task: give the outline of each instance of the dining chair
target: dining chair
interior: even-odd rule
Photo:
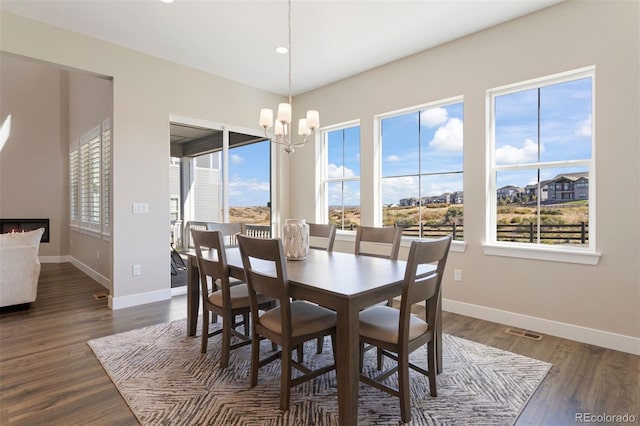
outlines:
[[[331,252],[333,251],[333,247],[335,240],[336,232],[337,228],[335,224],[326,224],[308,223],[309,228],[310,248],[324,250]]]
[[[385,258],[393,260],[397,260],[401,241],[402,232],[402,228],[398,227],[376,227],[361,226],[357,227],[354,253],[357,255],[364,255]]]
[[[242,222],[207,222],[207,230],[211,230],[220,231],[223,237],[224,243],[226,247],[230,247],[237,246],[237,241],[235,236],[240,233],[241,234],[246,234],[246,223]]]
[[[337,228],[336,224],[326,224],[308,223],[309,231],[310,248],[332,252],[333,250]],[[322,354],[324,338],[319,336],[316,343],[316,350],[317,354]],[[303,361],[303,346],[298,347],[298,361]]]
[[[283,247],[281,239],[262,239],[239,235],[238,240],[250,298],[252,318],[252,339],[250,384],[251,388],[257,385],[259,369],[277,359],[281,359],[281,369],[280,410],[285,411],[289,409],[291,387],[295,386],[335,369],[336,354],[335,349],[336,313],[326,308],[300,300],[291,300]],[[292,358],[292,351],[305,342],[330,334],[332,341],[334,363],[312,370]],[[279,345],[281,349],[260,360],[260,337],[268,338],[273,343]],[[259,299],[261,295],[273,298],[279,302],[279,306],[258,315]],[[301,371],[302,375],[292,379],[292,367]]]
[[[437,396],[436,385],[436,354],[435,347],[436,331],[440,325],[437,313],[439,304],[442,279],[451,242],[450,235],[434,240],[416,240],[412,241],[407,261],[400,305],[399,309],[388,306],[375,305],[360,312],[360,344],[361,348],[360,371],[360,381],[399,398],[402,422],[411,421],[409,382],[409,367],[428,377],[431,397]],[[396,361],[394,366],[383,372],[381,361],[377,366],[378,374],[374,377],[363,374],[363,357],[365,343],[380,349],[383,355]],[[427,344],[427,370],[409,362],[409,353]],[[426,321],[411,313],[412,306],[420,302],[426,302]],[[437,263],[436,271],[424,277],[420,277],[420,265]],[[382,381],[397,372],[398,376],[398,389],[394,388]]]
[[[250,302],[247,284],[229,285],[229,272],[222,232],[191,229],[200,278],[203,311],[201,352],[206,354],[209,337],[222,333],[222,344],[220,364],[220,368],[227,368],[231,350],[250,344],[249,327]],[[274,300],[260,294],[256,301],[257,309],[269,310],[275,306]],[[222,316],[222,328],[209,333],[210,314]],[[244,334],[237,331],[236,327],[244,325]],[[231,336],[241,340],[231,345]],[[236,318],[240,314],[243,318],[242,322],[236,322]],[[203,253],[203,249],[207,249],[207,257]],[[212,291],[208,289],[211,281]]]

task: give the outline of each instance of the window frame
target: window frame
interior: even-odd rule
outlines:
[[[596,78],[595,65],[494,88],[486,90],[486,180],[487,178],[485,241],[483,248],[485,254],[491,255],[562,262],[597,265],[600,255],[596,250],[596,192],[596,134],[595,130],[596,100]],[[577,80],[591,77],[591,159],[552,161],[541,161],[522,164],[514,164],[496,165],[495,153],[496,149],[495,130],[495,102],[497,97]],[[547,168],[572,167],[587,167],[589,179],[589,240],[588,247],[549,245],[537,243],[516,243],[497,240],[497,184],[496,177],[498,172],[520,170],[539,170]]]
[[[361,184],[361,177],[362,167],[360,164],[360,172],[357,176],[351,177],[328,178],[328,134],[335,131],[358,127],[361,136],[361,127],[360,120],[358,119],[320,128],[318,133],[320,153],[316,157],[320,159],[320,176],[319,180],[321,183],[319,186],[320,190],[318,196],[319,203],[318,204],[319,208],[316,214],[316,220],[318,223],[329,224],[329,219],[328,211],[329,209],[329,184],[334,183],[357,182]],[[345,230],[339,227],[336,232],[351,234],[355,234],[355,230]],[[362,150],[362,144],[360,138],[358,149],[360,155]],[[362,212],[362,200],[360,200],[360,212]]]
[[[374,195],[375,225],[379,227],[383,225],[383,208],[384,204],[382,201],[382,182],[384,178],[382,171],[382,122],[384,119],[422,111],[435,108],[459,103],[462,104],[463,114],[463,129],[464,127],[464,95],[459,95],[446,98],[396,110],[374,115],[374,139],[376,142],[374,181],[376,186]],[[452,241],[451,251],[456,251],[463,252],[466,247],[466,239],[460,240]],[[462,180],[463,182],[462,193],[464,193],[464,177],[465,173],[464,158],[464,139],[463,141],[463,151]],[[433,173],[419,173],[417,176],[419,180],[424,177]],[[402,239],[412,240],[420,237],[403,236]],[[438,172],[437,174],[450,174],[454,172]]]

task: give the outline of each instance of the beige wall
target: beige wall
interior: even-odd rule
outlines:
[[[64,73],[45,64],[27,61],[4,54],[0,58],[0,122],[4,122],[7,116],[11,115],[11,134],[0,154],[0,218],[50,218],[50,242],[41,244],[39,253],[43,257],[57,257],[68,254],[68,220],[67,209],[68,203],[66,178],[68,149],[67,144],[66,107],[66,91]]]
[[[41,60],[113,78],[113,187],[112,290],[110,302],[116,308],[170,298],[169,227],[169,115],[173,114],[207,120],[259,131],[257,120],[260,108],[266,105],[277,105],[281,97],[227,80],[27,19],[0,10],[0,50]],[[275,185],[286,177],[287,167],[278,157]],[[132,214],[133,202],[149,203],[149,214]],[[141,264],[142,275],[133,277],[131,272],[133,264]],[[60,171],[60,179],[64,179],[65,170]]]
[[[621,338],[639,352],[640,322],[639,139],[640,57],[639,2],[597,2],[569,1],[308,93],[296,98],[297,110],[319,109],[323,126],[355,119],[361,119],[362,223],[373,225],[373,201],[374,115],[459,95],[464,95],[464,174],[466,252],[450,254],[444,286],[445,308],[496,320],[502,318],[539,327],[550,333],[570,328],[574,333],[596,335],[601,340]],[[486,207],[485,145],[486,89],[591,65],[596,67],[595,119],[597,196],[596,201],[597,250],[602,256],[597,266],[520,259],[484,255],[482,245],[485,239]],[[313,218],[315,214],[314,147],[307,146],[296,151],[291,170],[291,217]],[[453,282],[453,268],[463,269],[463,282]],[[336,243],[336,249],[352,250],[352,243]]]

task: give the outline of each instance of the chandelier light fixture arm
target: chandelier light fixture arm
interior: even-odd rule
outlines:
[[[273,110],[266,108],[261,109],[259,122],[260,126],[264,128],[265,136],[274,143],[283,145],[284,149],[287,154],[293,153],[295,148],[303,145],[309,141],[312,134],[319,126],[319,113],[315,110],[311,110],[307,111],[306,118],[299,119],[298,128],[298,135],[303,139],[295,142],[291,131],[292,113],[292,56],[291,29],[292,27],[291,0],[288,3],[288,103],[280,103],[278,106],[276,120],[274,125]],[[269,130],[273,127],[272,133]]]

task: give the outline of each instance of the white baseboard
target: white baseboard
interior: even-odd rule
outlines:
[[[107,289],[110,290],[111,283],[109,279],[72,256],[69,256],[69,262],[71,263],[77,268],[96,281]]]
[[[135,306],[167,300],[171,299],[172,293],[170,288],[161,290],[118,297],[108,296],[108,305],[112,310],[116,310]]]
[[[69,255],[65,255],[61,256],[38,256],[40,263],[60,263],[71,262],[73,258]]]
[[[182,287],[177,287],[171,288],[171,295],[174,296],[187,294],[187,286],[180,286]]]
[[[640,355],[640,338],[633,337],[575,325],[525,315],[447,299],[443,299],[443,310],[445,311],[503,324],[541,333],[589,344],[633,354]]]

